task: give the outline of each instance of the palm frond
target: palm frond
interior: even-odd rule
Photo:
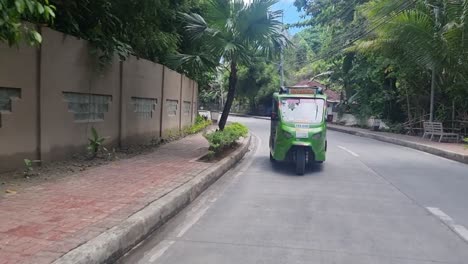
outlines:
[[[199,39],[203,37],[217,37],[215,36],[221,32],[218,29],[210,28],[204,18],[198,14],[194,13],[189,14],[185,13],[180,14],[185,24],[185,30],[189,38],[193,40],[195,39]]]
[[[201,74],[207,72],[214,72],[219,62],[215,60],[218,58],[206,53],[192,54],[178,54],[174,54],[170,55],[165,58],[165,63],[171,68],[183,72],[187,74],[194,75]]]
[[[253,0],[250,4],[246,4],[243,0],[208,0],[211,7],[206,19],[197,14],[181,14],[181,18],[185,24],[185,31],[189,39],[197,43],[198,51],[198,55],[186,56],[177,55],[173,59],[174,61],[179,60],[175,68],[195,67],[197,63],[201,64],[201,55],[210,55],[209,61],[224,61],[229,62],[233,61],[242,64],[250,64],[253,58],[260,54],[264,56],[272,57],[277,54],[282,48],[290,43],[283,31],[281,20],[280,22],[281,12],[277,11],[271,11],[271,6],[277,2],[277,0]]]

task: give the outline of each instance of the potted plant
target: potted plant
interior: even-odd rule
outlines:
[[[381,119],[379,119],[376,117],[371,117],[371,129],[374,131],[379,131],[380,129],[381,123]]]
[[[219,117],[220,115],[219,111],[210,111],[211,119],[213,123],[217,123],[219,121]]]

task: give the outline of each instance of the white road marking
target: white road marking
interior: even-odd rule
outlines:
[[[175,243],[175,241],[171,241],[166,240],[162,241],[152,250],[147,254],[151,254],[151,258],[150,256],[149,261],[151,263],[153,263],[157,260],[168,250],[170,246]],[[146,260],[145,263],[147,263]]]
[[[192,226],[198,222],[201,217],[205,214],[209,207],[209,204],[201,209],[196,211],[195,212],[191,217],[189,221],[185,223],[184,224],[179,232],[176,237],[179,238],[183,236]],[[216,199],[213,201],[214,202]]]
[[[179,238],[183,236],[191,227],[197,223],[206,212],[213,203],[216,202],[217,198],[215,198],[211,200],[206,202],[200,202],[200,204],[204,206],[202,208],[196,207],[191,210],[193,213],[190,217],[189,221],[188,221],[184,223],[176,237]],[[250,167],[253,162],[253,159],[251,159],[246,163],[245,163],[233,177],[233,180],[237,178],[241,175]],[[255,145],[260,147],[261,143],[261,139],[257,137],[254,138],[259,142]],[[258,147],[257,150],[258,152]]]
[[[356,153],[350,150],[345,147],[341,146],[337,146],[347,152],[356,157],[358,157],[360,156]]]
[[[200,201],[198,201],[199,206],[194,206],[190,211],[189,217],[187,217],[188,220],[183,223],[180,227],[180,231],[175,237],[180,238],[192,227],[196,224],[207,211],[214,202],[216,202],[217,198],[208,199],[211,197],[207,197]],[[163,240],[152,250],[147,254],[152,254],[149,260],[152,264],[157,260],[164,255],[164,253],[177,241],[167,240]],[[237,178],[247,170],[252,164],[254,159],[249,159],[246,163],[242,165],[237,173],[233,176],[233,180]],[[258,136],[254,138],[258,141],[256,145],[256,154],[259,150],[259,146],[261,146],[261,140]]]
[[[457,225],[453,219],[448,215],[438,208],[432,207],[426,207],[427,210],[435,216],[437,217],[443,222],[459,236],[468,243],[468,229],[461,225]]]
[[[468,242],[468,229],[463,226],[459,225],[454,225],[454,231],[467,242]]]
[[[439,208],[431,207],[427,207],[427,210],[440,219],[444,222],[448,224],[453,224],[454,222],[452,218],[446,214],[441,210]]]
[[[239,170],[233,177],[233,179],[236,179],[241,175],[247,171],[250,167],[254,160],[253,158],[250,158]],[[257,141],[255,144],[256,149],[254,154],[256,154],[258,153],[260,148],[258,147],[262,145],[262,141],[260,137],[255,136],[255,140]]]

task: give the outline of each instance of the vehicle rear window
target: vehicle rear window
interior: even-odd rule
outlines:
[[[322,99],[300,98],[288,98],[286,99],[282,99],[280,105],[280,111],[282,118],[285,122],[298,123],[317,124],[323,122],[324,115],[325,101]]]

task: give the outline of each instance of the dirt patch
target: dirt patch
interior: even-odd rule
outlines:
[[[97,158],[92,160],[75,157],[71,159],[64,161],[48,163],[40,166],[34,165],[31,170],[26,173],[27,169],[26,168],[0,174],[0,196],[4,194],[14,194],[28,187],[36,185],[41,183],[72,176],[78,172],[86,170],[90,168],[100,166],[108,163],[111,161],[101,158]]]

